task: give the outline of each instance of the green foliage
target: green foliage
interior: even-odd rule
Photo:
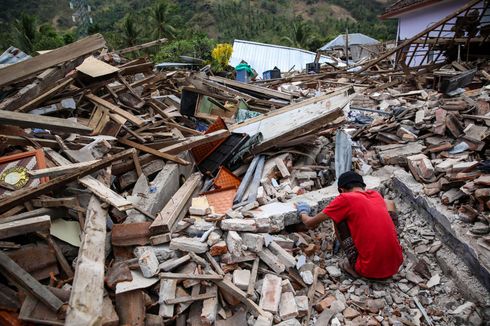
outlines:
[[[128,14],[122,22],[121,27],[123,45],[129,47],[134,46],[139,43],[138,40],[141,33],[141,29],[137,26],[139,25],[136,21],[132,14]]]
[[[164,37],[170,39],[166,44],[142,51],[134,55],[145,54],[150,55],[158,61],[179,61],[179,55],[195,56],[210,61],[210,53],[216,43],[232,43],[234,39],[241,39],[303,48],[314,51],[347,29],[351,32],[360,32],[381,40],[395,39],[396,21],[380,21],[377,17],[387,5],[375,0],[201,0],[88,0],[92,10],[91,14],[95,23],[88,28],[88,34],[103,33],[109,47],[114,49],[131,46]],[[16,0],[2,0],[0,6],[0,28],[5,22],[9,23],[4,32],[0,32],[0,46],[5,47],[12,44],[30,53],[35,50],[51,48],[72,42],[75,38],[73,31],[67,29],[72,12],[68,8],[68,2],[56,5],[60,1],[48,0],[41,1],[25,0],[16,5]],[[53,28],[39,28],[37,22],[55,24]],[[19,15],[23,12],[35,13],[38,19],[27,15]],[[343,9],[347,13],[340,16],[335,13]]]
[[[163,37],[171,38],[175,38],[175,28],[169,24],[170,18],[169,20],[170,12],[170,7],[169,3],[165,1],[161,1],[152,9],[151,16],[152,23],[154,31],[153,34],[155,39],[159,39]]]
[[[25,14],[22,14],[19,19],[15,19],[13,26],[14,37],[17,47],[28,53],[32,52],[34,48],[34,44],[36,40],[37,35],[36,26],[36,18],[33,16]]]
[[[197,34],[188,39],[173,40],[163,45],[157,53],[153,57],[154,62],[181,62],[180,56],[184,55],[202,59],[206,61],[211,61],[211,52],[215,45],[215,41],[202,34]]]

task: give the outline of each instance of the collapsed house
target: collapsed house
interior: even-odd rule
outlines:
[[[490,62],[483,59],[455,61],[412,67],[402,61],[403,49],[420,39],[420,35],[360,65],[355,71],[331,65],[322,66],[320,73],[292,73],[277,79],[244,83],[203,72],[158,70],[146,58],[126,59],[125,54],[158,43],[162,40],[109,53],[101,36],[94,35],[66,46],[0,69],[0,154],[0,320],[2,325],[42,324],[51,325],[295,325],[479,325],[489,321],[490,255],[488,142],[490,113]],[[340,254],[330,222],[312,231],[300,226],[294,203],[305,200],[318,212],[338,194],[335,180],[340,170],[352,168],[363,175],[368,187],[397,202],[401,223],[399,235],[406,259],[397,276],[382,282],[349,278],[339,267]],[[455,19],[471,10],[471,3],[452,14]],[[427,35],[444,23],[438,22],[423,32]],[[396,54],[397,66],[385,59]]]

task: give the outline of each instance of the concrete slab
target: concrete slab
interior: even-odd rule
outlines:
[[[395,171],[392,183],[395,190],[399,192],[410,201],[421,215],[431,224],[439,239],[467,264],[473,274],[480,280],[487,290],[490,290],[490,258],[487,252],[477,244],[478,237],[472,237],[469,232],[470,224],[458,220],[458,216],[441,203],[440,199],[425,196],[423,192],[423,186],[414,179],[412,175],[403,170]]]
[[[299,223],[300,221],[296,211],[295,203],[300,202],[306,202],[312,206],[312,214],[316,214],[338,195],[337,184],[332,185],[315,191],[312,191],[296,197],[285,203],[275,202],[265,205],[251,211],[255,218],[269,218],[273,224],[281,230],[286,226]],[[365,176],[364,179],[368,189],[376,189],[380,186],[382,179],[379,177],[369,176]]]

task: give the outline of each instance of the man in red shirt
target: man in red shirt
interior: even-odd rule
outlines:
[[[313,228],[317,226],[328,218],[334,221],[337,235],[347,256],[347,261],[341,265],[346,271],[355,276],[359,275],[366,278],[381,279],[390,277],[397,273],[399,268],[403,261],[402,250],[397,235],[397,220],[393,202],[384,200],[380,194],[373,190],[365,190],[365,185],[362,176],[354,172],[350,171],[341,175],[338,180],[339,194],[322,212],[313,217],[309,217],[310,209],[306,203],[297,203],[297,209],[303,223],[309,228]]]

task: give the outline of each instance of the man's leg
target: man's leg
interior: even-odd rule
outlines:
[[[346,221],[337,224],[334,223],[336,234],[341,246],[344,251],[346,255],[346,259],[340,265],[346,272],[355,277],[360,277],[355,271],[355,265],[358,255],[357,249],[354,244]]]

